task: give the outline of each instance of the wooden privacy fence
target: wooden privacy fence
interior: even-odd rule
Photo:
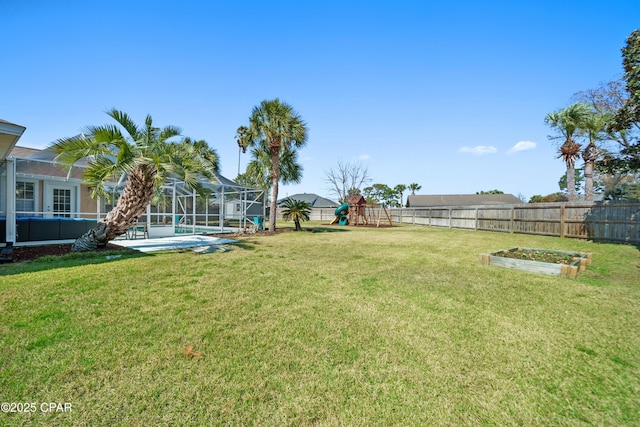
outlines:
[[[410,208],[389,209],[393,222],[426,225],[437,227],[457,228],[489,231],[545,235],[560,237],[588,239],[595,241],[640,244],[640,203],[573,204],[565,203],[558,204],[542,203],[536,204],[493,206]]]

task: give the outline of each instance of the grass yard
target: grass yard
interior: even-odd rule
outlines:
[[[640,250],[636,247],[536,236],[403,226],[379,230],[311,224],[319,231],[245,238],[230,251],[208,254],[173,252],[106,260],[104,255],[41,261],[19,265],[0,265],[0,402],[35,403],[36,413],[0,413],[0,425],[525,425],[640,425]],[[480,265],[478,255],[516,246],[591,252],[594,263],[575,280]],[[42,412],[41,403],[70,403],[72,412]],[[202,358],[184,356],[186,345],[204,354]]]

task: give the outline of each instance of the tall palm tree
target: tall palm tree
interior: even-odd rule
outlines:
[[[267,191],[271,189],[272,181],[270,175],[272,161],[270,151],[265,141],[261,141],[258,145],[251,149],[251,159],[247,165],[243,178],[249,183],[257,188]],[[297,152],[293,150],[281,151],[279,160],[280,170],[280,182],[284,184],[295,183],[299,183],[302,177],[303,167],[299,163],[297,157]]]
[[[269,191],[271,187],[272,181],[270,177],[271,161],[270,151],[264,140],[257,146],[251,149],[251,154],[252,158],[247,165],[245,173],[237,175],[236,182],[246,186],[259,189],[264,190],[265,200],[266,205]],[[280,180],[283,184],[296,183],[300,182],[302,175],[303,167],[298,163],[296,150],[281,151],[279,160],[280,168]]]
[[[408,189],[411,190],[413,196],[414,194],[415,196],[415,192],[420,190],[423,187],[417,183],[411,183],[410,185],[409,183]]]
[[[560,146],[558,158],[562,158],[566,165],[566,171],[568,195],[569,202],[573,203],[577,201],[577,194],[575,188],[575,160],[580,156],[581,145],[576,142],[574,138],[582,125],[592,113],[590,105],[586,103],[576,103],[558,111],[548,114],[545,118],[545,123],[558,131],[561,135],[553,138],[564,138],[564,143]]]
[[[585,200],[588,204],[593,202],[594,173],[595,163],[598,157],[598,149],[595,143],[601,136],[610,120],[610,115],[606,114],[601,114],[594,111],[584,120],[581,126],[587,134],[589,139],[589,143],[582,153],[582,157],[585,163],[584,169],[585,183]]]
[[[102,195],[106,193],[105,184],[121,181],[126,182],[116,205],[96,227],[90,230],[74,242],[72,249],[76,251],[86,251],[105,246],[109,241],[126,232],[145,211],[156,190],[170,177],[175,177],[181,180],[188,186],[199,189],[199,180],[203,177],[211,178],[219,170],[217,153],[203,141],[194,141],[188,138],[174,140],[181,135],[178,127],[168,126],[161,129],[153,126],[152,118],[148,114],[143,126],[137,126],[127,113],[114,109],[106,113],[120,125],[88,126],[84,135],[56,140],[52,147],[57,154],[56,159],[69,167],[85,157],[89,162],[83,179],[92,189],[92,196]]]
[[[394,190],[399,194],[400,198],[400,205],[402,208],[403,204],[403,194],[405,190],[406,192],[407,186],[403,184],[399,184],[394,187]]]
[[[250,120],[250,146],[264,141],[268,148],[271,159],[270,175],[272,195],[270,203],[269,222],[269,230],[274,232],[276,225],[276,215],[278,191],[278,185],[280,178],[280,153],[303,147],[307,141],[307,127],[300,115],[288,104],[277,99],[263,100],[260,105],[253,108]]]
[[[291,199],[287,199],[283,204],[283,219],[287,221],[293,220],[295,224],[295,231],[301,231],[302,229],[300,223],[302,221],[309,221],[310,219],[311,206],[308,202],[297,200]]]
[[[249,129],[245,126],[240,126],[237,131],[235,138],[237,142],[239,150],[238,161],[238,175],[240,175],[240,159],[241,153],[245,153],[247,148],[249,145]]]

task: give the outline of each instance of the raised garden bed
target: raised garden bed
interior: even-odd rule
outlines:
[[[485,265],[490,265],[503,268],[509,268],[535,273],[562,276],[575,279],[578,272],[586,270],[587,265],[591,265],[591,254],[587,253],[529,248],[521,248],[518,247],[480,255],[480,261]]]

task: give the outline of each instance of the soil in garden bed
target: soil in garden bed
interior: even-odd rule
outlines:
[[[524,260],[561,264],[565,264],[569,265],[574,260],[575,256],[571,254],[560,253],[556,252],[550,252],[532,249],[519,249],[517,250],[502,251],[494,254],[496,256]]]

